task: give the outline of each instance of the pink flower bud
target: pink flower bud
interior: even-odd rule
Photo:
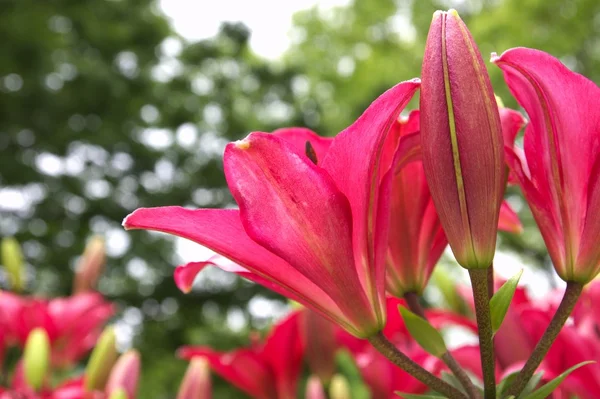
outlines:
[[[135,399],[141,366],[140,354],[134,350],[130,350],[119,357],[110,374],[105,390],[106,394],[110,395],[121,388],[126,392],[128,399]]]
[[[77,266],[74,282],[73,293],[80,293],[89,291],[94,289],[103,270],[105,262],[105,246],[104,239],[99,236],[94,236],[89,242]]]
[[[191,359],[189,365],[182,382],[176,399],[209,399],[212,397],[212,393],[210,375],[210,367],[208,362],[205,358],[197,357]]]
[[[495,98],[485,66],[476,45],[467,28],[455,10],[434,13],[427,41],[422,70],[422,80],[420,104],[423,166],[436,209],[452,250],[458,262],[465,268],[487,268],[492,262],[494,256],[499,213],[505,186],[505,175],[502,128]]]

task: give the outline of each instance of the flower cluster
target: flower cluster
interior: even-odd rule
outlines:
[[[104,266],[104,244],[101,238],[92,238],[77,267],[72,296],[48,299],[35,296],[27,296],[0,290],[0,369],[5,387],[0,386],[0,399],[135,399],[141,366],[141,355],[135,350],[130,350],[119,356],[116,346],[116,335],[113,326],[103,327],[115,314],[115,306],[93,290]],[[210,398],[210,382],[207,363],[201,359],[191,362],[180,388],[178,399]],[[13,239],[4,239],[2,243],[2,261],[14,291],[20,291],[24,288],[22,255],[18,243]],[[83,373],[78,370],[78,365],[92,352]],[[18,348],[19,357],[13,360],[7,353],[14,347]]]
[[[304,128],[281,129],[272,133],[255,132],[226,146],[224,157],[225,177],[239,209],[189,209],[173,206],[138,209],[124,220],[124,228],[154,230],[188,238],[216,252],[212,258],[178,267],[174,278],[181,289],[189,292],[195,276],[207,266],[215,266],[260,284],[300,303],[347,333],[344,344],[354,356],[373,392],[387,398],[391,389],[414,392],[430,389],[451,398],[516,397],[537,388],[536,397],[546,397],[564,378],[563,374],[542,387],[543,382],[599,354],[588,350],[587,356],[556,359],[553,355],[561,344],[574,348],[585,340],[597,340],[597,331],[588,326],[596,321],[583,300],[575,307],[584,289],[600,272],[600,248],[596,242],[600,229],[600,113],[600,87],[564,66],[559,60],[537,49],[513,48],[491,59],[502,70],[507,85],[529,118],[498,105],[482,56],[465,24],[454,10],[434,13],[425,49],[421,78],[401,82],[378,97],[353,124],[330,140]],[[518,233],[521,229],[517,216],[503,200],[506,183],[519,185],[540,229],[557,273],[568,285],[559,305],[545,310],[527,300],[518,302],[517,277],[495,288],[493,266],[498,228]],[[267,342],[223,356],[207,348],[184,348],[181,356],[206,358],[216,372],[256,398],[295,398],[301,335],[294,326],[301,317],[295,314],[276,327]],[[470,273],[475,321],[462,321],[478,334],[480,348],[448,350],[435,324],[460,317],[430,316],[419,307],[419,299],[447,243],[459,264]],[[405,116],[401,112],[420,88],[420,109]],[[574,381],[563,388],[584,398],[596,388],[586,384],[582,394]],[[387,295],[407,301],[399,324],[396,304]],[[524,125],[524,149],[517,146],[514,140]],[[331,375],[331,367],[313,370],[317,376]],[[574,309],[575,323],[560,331]],[[454,385],[438,377],[443,370],[450,375]],[[309,392],[319,395],[318,385],[311,381]],[[387,359],[403,370],[387,370]],[[305,349],[313,359],[317,347]],[[514,345],[520,345],[518,356],[514,356]]]

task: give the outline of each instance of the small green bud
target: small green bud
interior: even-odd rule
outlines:
[[[123,388],[119,388],[117,389],[111,393],[109,399],[129,399],[127,396],[126,392]]]
[[[45,330],[41,328],[36,328],[30,332],[26,342],[23,357],[23,367],[25,379],[28,385],[37,392],[42,386],[50,365],[50,343],[49,338]]]
[[[331,399],[351,399],[351,393],[349,384],[347,380],[343,375],[337,374],[331,380],[329,390],[329,394]]]
[[[91,355],[85,372],[84,385],[86,391],[103,390],[112,368],[116,361],[118,354],[116,348],[116,337],[113,326],[109,326],[104,329]]]
[[[12,289],[17,292],[23,290],[23,276],[24,262],[21,248],[17,240],[11,237],[7,237],[2,240],[1,248],[2,258],[2,262],[9,276]]]

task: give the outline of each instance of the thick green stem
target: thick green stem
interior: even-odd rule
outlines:
[[[487,270],[488,288],[488,297],[490,301],[494,294],[494,267],[493,262]]]
[[[488,269],[470,269],[469,273],[472,285],[479,336],[484,385],[484,395],[485,399],[496,399],[495,360],[493,337],[493,332],[491,324],[491,317],[489,304],[488,273]]]
[[[368,338],[368,340],[373,346],[377,350],[393,363],[435,391],[444,395],[450,399],[468,399],[464,394],[444,381],[440,379],[419,365],[399,350],[398,350],[381,332]]]
[[[475,386],[467,374],[460,366],[454,358],[450,353],[451,352],[446,352],[441,358],[461,384],[466,391],[469,398],[474,399],[481,399],[481,395],[479,391]]]
[[[555,314],[539,342],[537,344],[528,360],[513,382],[509,387],[506,396],[514,395],[516,397],[521,393],[541,363],[573,310],[580,296],[583,289],[583,284],[572,282],[568,282],[563,298]]]

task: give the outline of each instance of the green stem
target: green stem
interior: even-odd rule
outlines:
[[[493,262],[487,270],[488,290],[488,297],[490,301],[494,294],[494,267]]]
[[[574,308],[580,296],[583,289],[583,284],[575,282],[568,282],[564,295],[556,312],[539,342],[537,344],[522,370],[519,373],[507,391],[507,396],[513,395],[516,397],[521,393],[543,360]]]
[[[450,399],[468,399],[464,394],[444,381],[440,379],[415,362],[399,350],[380,332],[368,338],[368,341],[383,355],[393,363],[435,391],[444,395]]]
[[[484,395],[485,399],[496,399],[495,360],[493,337],[493,332],[491,324],[491,317],[489,304],[488,273],[487,269],[469,269],[469,273],[472,285],[478,329],[484,385]]]
[[[481,395],[479,391],[475,386],[465,371],[460,366],[450,352],[446,352],[441,358],[461,384],[468,394],[469,398],[474,399],[481,399]]]
[[[446,352],[441,358],[458,380],[464,388],[470,399],[480,399],[480,395],[479,392],[466,373],[459,365],[450,352]],[[404,298],[407,303],[408,307],[412,312],[426,320],[427,318],[424,310],[420,303],[418,294],[412,292],[408,292],[404,294]]]

